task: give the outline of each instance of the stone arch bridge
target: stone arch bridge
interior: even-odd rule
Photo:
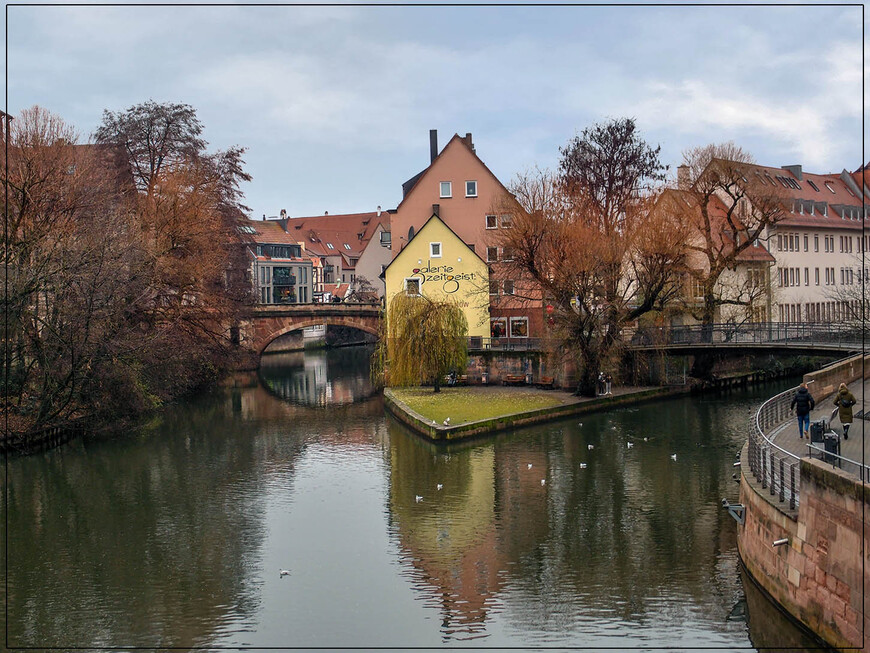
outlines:
[[[381,319],[381,307],[379,303],[342,303],[334,304],[259,305],[253,308],[249,318],[240,326],[240,334],[243,344],[260,355],[273,340],[287,333],[308,327],[324,325],[354,328],[378,336]]]

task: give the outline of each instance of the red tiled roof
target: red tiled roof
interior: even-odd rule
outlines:
[[[256,234],[248,234],[253,242],[260,244],[298,244],[301,239],[292,234],[285,232],[278,221],[249,221],[243,226],[252,228],[256,230]]]
[[[320,256],[328,256],[340,253],[359,257],[380,223],[389,224],[389,213],[382,210],[380,216],[374,212],[289,218],[286,222],[288,232],[295,235],[297,240],[305,243],[306,250]],[[327,243],[332,243],[333,249],[328,248]],[[345,243],[351,248],[346,248]]]

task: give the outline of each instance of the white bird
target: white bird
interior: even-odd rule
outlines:
[[[530,463],[528,464],[527,465],[527,469],[531,469],[533,465]]]
[[[594,449],[594,445],[592,444],[588,444],[587,447],[588,450],[592,450]]]
[[[279,577],[284,577],[282,576],[290,575],[290,571],[285,569],[280,569],[279,572]]]
[[[449,425],[450,423],[450,417],[448,417],[444,420],[443,424],[445,425]]]
[[[581,422],[577,425],[582,427],[583,423],[582,425],[582,422]]]
[[[419,495],[415,495],[415,502],[419,503],[420,502],[423,500],[423,497]]]
[[[546,479],[541,479],[541,484],[543,487],[546,483]]]
[[[669,457],[673,460],[676,461],[677,457],[677,455],[675,454],[673,454]]]
[[[437,483],[436,488],[438,491],[442,490],[443,486],[443,484],[438,484]]]
[[[648,437],[644,437],[643,440],[644,442],[648,442],[649,438],[648,440]]]
[[[633,443],[631,442],[627,442],[627,448],[631,448],[633,447]]]
[[[579,467],[582,469],[583,469],[587,468],[587,464],[585,463],[580,463]]]

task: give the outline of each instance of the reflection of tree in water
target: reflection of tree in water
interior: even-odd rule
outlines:
[[[218,418],[227,408],[216,401],[209,411],[169,410],[158,427],[111,441],[75,443],[42,456],[18,460],[9,467],[9,642],[17,645],[60,646],[194,646],[208,641],[227,621],[245,619],[258,611],[258,588],[251,583],[259,573],[258,550],[264,537],[262,481],[264,459],[276,457],[271,448],[281,447],[281,458],[288,467],[299,453],[299,440],[257,438],[253,425],[241,426]]]
[[[261,358],[259,376],[263,385],[276,395],[285,400],[303,405],[328,406],[351,403],[371,396],[375,391],[370,381],[369,362],[373,347],[368,345],[322,350],[314,350],[267,355]]]
[[[741,593],[735,571],[736,547],[732,520],[719,506],[720,497],[732,494],[731,460],[742,441],[746,410],[714,401],[687,400],[587,417],[582,428],[573,421],[538,427],[484,441],[440,448],[408,435],[395,424],[390,425],[391,513],[399,540],[414,567],[414,585],[443,614],[442,635],[449,637],[486,635],[488,615],[508,612],[513,626],[527,632],[569,633],[586,619],[638,624],[656,637],[668,638],[659,618],[664,602],[675,619],[669,628],[697,620],[697,610],[722,617],[720,624],[713,619],[713,631],[740,628],[724,619]],[[445,484],[441,494],[435,490],[437,482]],[[625,448],[628,439],[636,442],[633,449]],[[670,453],[677,452],[679,464],[671,460]]]

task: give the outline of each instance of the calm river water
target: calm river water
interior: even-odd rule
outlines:
[[[36,647],[455,647],[717,648],[735,650],[764,646],[814,647],[741,577],[736,554],[736,523],[720,506],[721,497],[737,500],[732,463],[744,440],[751,407],[789,383],[720,395],[670,400],[529,428],[470,443],[439,447],[419,439],[385,416],[381,399],[371,396],[366,348],[269,356],[251,387],[227,390],[169,410],[140,429],[122,437],[77,441],[57,450],[7,461],[8,645]]]

